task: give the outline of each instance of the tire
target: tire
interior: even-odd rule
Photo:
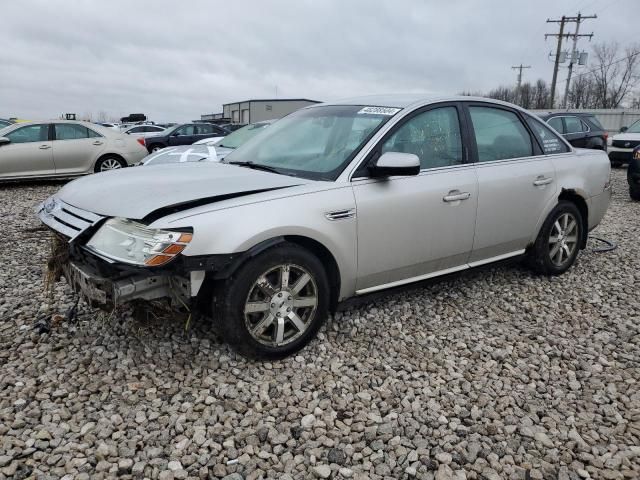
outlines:
[[[640,187],[636,187],[630,186],[629,189],[629,193],[632,200],[636,201],[640,201]]]
[[[165,146],[161,144],[153,144],[148,147],[148,151],[151,153],[153,153],[164,148],[165,148]]]
[[[327,275],[320,260],[309,251],[295,244],[287,242],[275,246],[257,255],[244,264],[221,285],[219,298],[213,300],[213,312],[220,325],[223,338],[235,350],[243,356],[256,359],[280,359],[299,351],[313,339],[329,314],[330,289]],[[288,270],[287,280],[282,288],[283,270]],[[245,307],[250,304],[249,312]]]
[[[622,166],[622,162],[618,161],[612,161],[611,164],[612,167],[615,168],[620,168]]]
[[[584,229],[582,214],[574,203],[562,200],[551,212],[543,224],[529,256],[529,264],[537,273],[548,275],[559,275],[565,272],[574,264],[579,252]],[[576,226],[571,226],[574,221]],[[553,239],[558,239],[554,243]]]
[[[116,156],[111,155],[107,155],[100,158],[96,163],[94,170],[96,173],[101,172],[114,170],[123,168],[127,167],[126,162],[122,159]]]

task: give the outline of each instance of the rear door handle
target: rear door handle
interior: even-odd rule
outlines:
[[[552,183],[553,179],[554,178],[550,177],[539,176],[533,183],[534,186],[543,186]]]
[[[42,145],[38,148],[44,150],[49,149],[52,147],[49,145]]]
[[[471,195],[469,192],[461,192],[457,190],[453,190],[448,193],[448,195],[444,196],[443,199],[444,202],[453,202],[465,200],[469,199]]]

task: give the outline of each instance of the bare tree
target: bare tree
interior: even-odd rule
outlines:
[[[97,122],[100,123],[104,123],[108,121],[108,115],[106,111],[102,110],[98,112],[97,117]]]
[[[597,108],[618,108],[640,79],[638,75],[638,69],[640,65],[640,45],[633,45],[626,48],[623,58],[618,58],[620,49],[617,42],[603,43],[594,45],[593,49],[597,64],[595,68],[589,72],[592,76],[594,83],[594,92],[597,98]]]
[[[544,109],[549,104],[550,94],[550,90],[545,81],[539,78],[536,82],[534,90],[534,108],[539,109]]]

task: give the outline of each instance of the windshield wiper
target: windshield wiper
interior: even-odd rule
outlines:
[[[282,174],[278,169],[268,166],[260,164],[257,164],[251,161],[239,161],[235,162],[227,162],[231,165],[236,165],[253,169],[266,171],[271,173]]]

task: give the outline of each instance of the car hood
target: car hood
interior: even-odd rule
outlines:
[[[614,140],[621,141],[627,140],[630,141],[639,141],[640,139],[640,133],[620,133],[615,135],[611,138]]]
[[[158,218],[163,215],[227,199],[316,182],[309,180],[225,164],[208,162],[161,165],[150,168],[134,167],[96,174],[80,178],[64,186],[55,196],[65,202],[75,207],[101,215],[129,218],[139,220],[151,217]]]

